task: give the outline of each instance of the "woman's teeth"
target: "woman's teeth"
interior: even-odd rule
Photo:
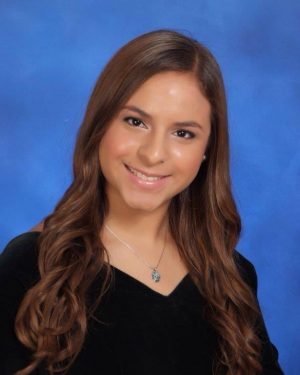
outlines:
[[[159,177],[151,176],[153,177],[146,176],[143,174],[129,167],[128,168],[130,171],[132,173],[141,179],[145,181],[156,181],[162,178],[164,177]]]

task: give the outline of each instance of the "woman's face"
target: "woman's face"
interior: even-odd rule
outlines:
[[[99,152],[99,160],[101,169],[106,181],[106,191],[109,202],[115,202],[120,207],[149,211],[168,206],[172,198],[186,188],[194,180],[202,163],[211,130],[210,121],[210,105],[199,89],[197,81],[190,73],[172,72],[163,72],[153,76],[140,86],[110,123],[106,132],[100,143]]]

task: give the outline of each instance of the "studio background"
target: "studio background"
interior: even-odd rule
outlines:
[[[76,133],[80,125],[89,96],[101,70],[118,48],[139,34],[159,28],[171,28],[186,33],[204,43],[215,55],[223,72],[228,100],[231,153],[231,171],[233,191],[242,220],[243,230],[237,249],[252,261],[257,271],[260,303],[271,339],[280,352],[279,361],[286,374],[298,375],[300,367],[300,294],[299,249],[300,237],[299,228],[300,206],[299,199],[300,177],[300,1],[207,0],[165,1],[127,0],[93,1],[89,0],[9,1],[0,0],[0,163],[1,175],[0,252],[13,237],[28,230],[50,213],[71,182],[72,170],[72,155]]]

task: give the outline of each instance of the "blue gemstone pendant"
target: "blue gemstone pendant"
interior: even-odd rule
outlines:
[[[152,272],[152,278],[155,282],[159,282],[160,278],[160,275],[156,269],[155,268]]]

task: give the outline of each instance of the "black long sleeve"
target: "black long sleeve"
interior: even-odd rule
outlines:
[[[189,275],[185,276],[169,296],[163,296],[119,269],[113,267],[115,274],[114,285],[101,303],[101,308],[97,313],[99,318],[108,323],[104,325],[93,319],[89,322],[87,335],[82,349],[68,373],[72,375],[107,375],[167,375],[211,375],[213,358],[216,351],[218,339],[216,332],[201,316],[205,302]],[[39,280],[37,264],[37,250],[36,243],[39,232],[28,232],[20,235],[9,242],[0,258],[0,351],[1,355],[0,368],[0,375],[10,375],[27,364],[31,354],[17,339],[14,332],[14,319],[20,303],[26,291]],[[278,353],[276,347],[271,343],[262,315],[258,325],[263,344],[263,375],[283,375],[278,363]],[[257,295],[257,277],[254,266],[244,257],[236,251],[236,259],[243,276]],[[43,369],[35,371],[35,375],[46,374]],[[92,288],[97,295],[98,279]]]

